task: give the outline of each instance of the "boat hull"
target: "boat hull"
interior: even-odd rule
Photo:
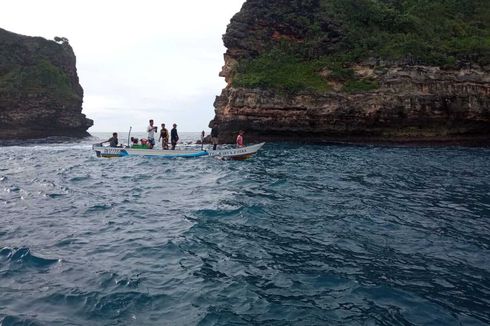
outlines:
[[[244,147],[227,149],[213,150],[208,151],[209,156],[223,159],[228,160],[245,160],[253,156],[256,152],[262,148],[265,143],[258,144]]]
[[[144,149],[118,148],[98,146],[94,146],[93,149],[96,153],[97,157],[109,158],[135,156],[144,157],[167,158],[190,158],[204,156],[209,154],[205,151],[183,150],[166,150]]]
[[[189,158],[205,156],[228,160],[244,160],[249,158],[255,154],[265,143],[245,147],[215,150],[169,150],[147,149],[118,148],[110,147],[106,147],[98,145],[93,145],[93,149],[98,157],[106,158],[129,157],[133,156],[163,158]]]

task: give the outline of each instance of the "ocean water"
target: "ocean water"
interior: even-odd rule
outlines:
[[[42,142],[0,148],[0,325],[486,325],[490,324],[490,150],[482,148],[443,147],[337,146],[269,144],[251,160],[239,162],[203,158],[170,160],[142,158],[98,159],[91,151],[92,140],[46,144]]]

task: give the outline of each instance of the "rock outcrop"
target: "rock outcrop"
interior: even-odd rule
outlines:
[[[357,67],[362,71],[367,71],[379,81],[379,90],[351,94],[333,91],[320,95],[315,93],[301,92],[291,95],[273,90],[252,89],[227,87],[215,101],[216,113],[215,122],[219,125],[221,141],[231,142],[239,129],[247,130],[247,140],[300,140],[318,142],[327,141],[398,141],[402,142],[419,141],[474,141],[488,140],[490,131],[490,75],[480,70],[443,71],[435,67],[414,66],[400,67],[373,67]]]
[[[221,142],[232,142],[240,128],[246,130],[248,141],[273,140],[289,140],[318,142],[341,141],[366,142],[384,141],[405,142],[429,141],[490,143],[490,66],[483,55],[455,54],[448,59],[452,64],[442,63],[443,59],[436,58],[441,64],[431,64],[429,56],[420,59],[411,53],[395,58],[384,57],[370,50],[364,55],[340,59],[349,55],[350,26],[337,19],[324,5],[326,1],[306,0],[302,1],[286,0],[263,1],[249,0],[232,20],[223,38],[227,51],[224,56],[225,64],[220,74],[229,84],[215,100],[215,116],[209,125],[218,124]],[[269,78],[271,74],[279,74],[273,68],[275,57],[287,53],[293,60],[286,60],[285,68],[297,65],[291,70],[300,80],[311,65],[315,75],[295,85],[295,75],[282,87],[280,78]]]
[[[79,83],[76,67],[76,57],[66,38],[57,38],[57,42],[48,40],[38,37],[31,37],[16,34],[0,29],[0,139],[16,139],[39,138],[51,136],[67,136],[80,137],[88,135],[87,129],[93,125],[93,121],[87,118],[82,114],[83,90]]]

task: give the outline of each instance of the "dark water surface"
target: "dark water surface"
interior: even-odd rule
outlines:
[[[145,158],[97,159],[90,149],[90,142],[0,147],[0,325],[289,325],[489,325],[490,318],[490,150],[474,148],[418,148],[359,146],[309,146],[269,144],[254,159],[243,162],[225,162],[207,158],[166,160]]]

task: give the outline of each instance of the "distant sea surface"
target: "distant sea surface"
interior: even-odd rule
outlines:
[[[490,325],[490,149],[481,148],[445,147],[337,146],[268,144],[251,160],[239,162],[202,158],[169,160],[144,158],[97,159],[90,146],[98,139],[49,143],[43,141],[0,147],[0,325]],[[197,140],[196,134],[183,134],[183,139]],[[100,138],[108,138],[109,134],[96,134]]]

